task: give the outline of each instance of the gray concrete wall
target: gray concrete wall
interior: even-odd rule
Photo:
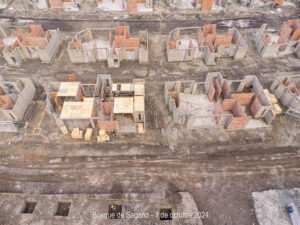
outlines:
[[[300,58],[300,44],[298,44],[295,54],[297,58]]]
[[[11,52],[9,47],[5,47],[5,50],[3,52],[3,56],[9,65],[13,66],[17,66],[18,67],[22,65],[23,60],[19,49],[15,49],[15,51],[13,52]],[[12,59],[14,58],[15,60]]]
[[[183,61],[185,53],[186,50],[182,49],[168,49],[167,52],[167,56],[168,62],[170,62]]]
[[[12,119],[10,114],[12,114],[14,118],[15,121],[19,121],[22,120],[25,113],[35,94],[36,89],[30,79],[20,79],[22,80],[24,84],[24,88],[23,89],[19,95],[17,100],[12,110],[3,110],[3,111],[8,118]]]
[[[51,35],[51,38],[46,48],[47,49],[38,49],[38,53],[40,58],[43,63],[48,63],[52,62],[53,59],[56,54],[59,50],[59,48],[62,42],[62,36],[59,30],[52,30],[50,31]]]

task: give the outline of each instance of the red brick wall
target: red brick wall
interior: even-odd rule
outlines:
[[[224,99],[223,103],[222,104],[222,110],[225,111],[231,111],[233,109],[234,105],[237,100],[233,99]]]
[[[254,93],[240,93],[238,94],[233,94],[231,95],[231,99],[235,99],[238,100],[241,106],[245,106],[249,105],[249,104],[252,99],[254,95]]]
[[[300,28],[299,28],[295,30],[290,40],[293,41],[299,40],[300,36]]]
[[[179,105],[179,101],[178,92],[170,92],[170,94],[171,98],[175,100],[176,107],[180,106]]]
[[[245,128],[245,127],[247,124],[250,118],[248,117],[235,117],[233,118],[229,118],[226,123],[226,128],[229,129],[240,129]]]
[[[76,74],[69,74],[68,77],[70,82],[72,82],[76,81]]]
[[[262,106],[257,97],[256,97],[253,102],[251,106],[250,105],[250,110],[252,114],[252,116],[255,116],[258,111],[261,107]]]
[[[6,110],[14,109],[13,108],[15,103],[13,99],[8,95],[2,95],[0,96],[0,100],[1,108],[2,108]]]
[[[102,110],[103,110],[105,114],[111,114],[112,112],[112,107],[113,103],[111,102],[100,102],[100,106]]]
[[[76,97],[76,101],[82,101],[83,92],[81,88],[82,87],[79,87],[78,92]]]
[[[230,84],[226,81],[225,81],[222,88],[222,94],[224,98],[228,98],[231,90],[230,88]]]
[[[223,112],[222,107],[219,101],[218,101],[215,106],[214,113],[215,114],[222,114]],[[221,118],[221,116],[216,116],[216,122],[219,123],[219,121]]]
[[[115,130],[116,132],[117,126],[117,125],[116,121],[98,121],[97,124],[98,128],[105,128],[107,132],[112,132],[110,131]]]
[[[235,101],[234,105],[232,109],[232,113],[234,117],[244,117],[245,115],[245,114],[242,109],[240,104],[239,101]]]
[[[215,92],[215,88],[214,88],[213,84],[210,84],[209,88],[208,89],[208,97],[209,101],[213,101],[214,96]]]
[[[291,92],[298,96],[300,95],[300,91],[297,87],[293,86],[295,87],[292,87],[291,91],[293,91]]]
[[[199,44],[201,44],[204,37],[204,35],[200,27],[198,30],[198,32],[197,39]]]
[[[222,90],[218,79],[215,79],[214,83],[215,93],[215,98],[217,102],[220,98],[220,97]]]
[[[136,0],[128,0],[128,11],[131,12],[136,12],[137,10],[137,4]]]
[[[62,7],[62,3],[60,1],[56,0],[50,0],[48,1],[49,3],[50,8],[59,9]]]

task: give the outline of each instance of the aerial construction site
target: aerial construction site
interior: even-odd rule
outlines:
[[[108,225],[112,224],[133,225],[300,225],[300,0],[28,0],[0,0],[0,225]]]

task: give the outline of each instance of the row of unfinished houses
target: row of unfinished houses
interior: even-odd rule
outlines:
[[[106,11],[126,11],[129,13],[150,13],[154,11],[154,4],[153,0],[94,0],[99,10]],[[167,0],[168,5],[172,8],[186,10],[209,11],[226,11],[227,5],[232,2],[228,0]],[[41,10],[62,10],[68,12],[74,12],[79,11],[83,4],[85,0],[32,0],[32,3],[35,8]],[[293,6],[294,4],[292,0],[235,0],[242,5],[253,8],[267,5],[276,6]],[[0,9],[6,8],[13,0],[0,0]]]
[[[74,12],[79,11],[83,2],[83,0],[32,0],[33,6],[38,9],[43,10],[53,9],[54,10],[61,10],[69,12]]]
[[[238,29],[234,28],[230,28],[226,33],[217,33],[215,24],[209,24],[202,27],[178,28],[170,32],[168,39],[167,48],[167,58],[169,62],[180,61],[189,61],[200,58],[204,60],[207,65],[214,65],[218,64],[220,57],[231,57],[235,59],[239,59],[244,57],[247,51],[248,47],[246,43]]]
[[[256,76],[252,75],[246,76],[241,80],[226,80],[220,72],[208,73],[204,82],[197,82],[192,80],[180,81],[169,81],[164,83],[164,99],[174,121],[188,129],[205,128],[247,129],[254,129],[268,127],[276,115],[286,112],[290,115],[300,119],[300,75],[277,77],[268,90],[263,88]],[[134,79],[132,83],[123,83],[113,82],[109,74],[98,75],[95,83],[83,83],[79,81],[61,82],[50,82],[47,91],[46,106],[45,110],[54,124],[58,126],[65,135],[77,129],[82,131],[89,130],[103,130],[108,133],[113,131],[124,134],[133,133],[144,134],[146,129],[145,79]],[[21,78],[15,81],[6,81],[0,76],[0,117],[1,131],[16,131],[16,123],[26,122],[25,115],[32,113],[29,109],[35,94],[35,87],[30,79]]]
[[[149,61],[149,38],[147,30],[139,31],[131,34],[129,26],[118,26],[114,28],[87,28],[77,33],[72,37],[67,46],[67,52],[72,63],[88,63],[107,62],[108,68],[119,68],[121,62],[137,61],[141,64],[147,64]],[[229,57],[235,59],[241,59],[245,57],[248,49],[247,41],[237,28],[229,28],[226,32],[218,30],[218,32],[215,24],[207,24],[202,27],[197,27],[177,28],[169,33],[167,43],[166,54],[168,62],[189,61],[200,59],[204,61],[206,65],[217,65],[221,57]],[[27,27],[12,28],[6,29],[0,26],[0,54],[7,62],[10,66],[21,66],[24,60],[37,59],[44,63],[52,63],[63,41],[63,37],[59,29],[44,31],[40,25],[29,24]],[[272,32],[267,29],[267,25],[263,24],[261,28],[256,32],[253,39],[258,53],[261,57],[281,57],[286,55],[295,54],[296,57],[300,58],[300,24],[299,19],[285,21],[282,26],[276,32]]]

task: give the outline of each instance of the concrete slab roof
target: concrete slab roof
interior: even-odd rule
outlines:
[[[92,116],[94,104],[94,98],[84,98],[84,101],[82,102],[64,102],[60,117],[62,119],[90,119]]]
[[[113,113],[117,114],[122,113],[128,113],[132,114],[133,112],[133,97],[115,97],[114,100],[114,106]]]
[[[143,112],[145,111],[144,96],[134,96],[134,112]]]
[[[57,97],[58,96],[64,97],[77,96],[78,91],[80,86],[80,82],[61,82],[60,85],[59,89],[57,93]]]
[[[117,84],[119,83],[114,83],[112,86],[112,91],[114,92],[119,91],[128,92],[133,91],[133,84],[129,83]],[[118,90],[118,85],[120,85],[120,90]]]
[[[143,84],[135,84],[134,87],[134,94],[137,95],[144,95],[145,93],[145,85]]]

